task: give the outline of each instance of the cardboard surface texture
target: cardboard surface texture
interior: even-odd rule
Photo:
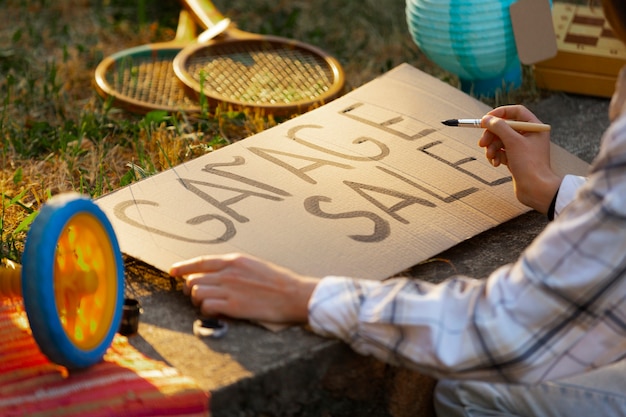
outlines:
[[[116,191],[97,200],[112,221],[123,252],[166,272],[173,262],[200,255],[238,251],[252,254],[306,274],[321,276],[332,274],[384,279],[433,256],[457,243],[528,211],[515,199],[507,167],[494,168],[485,160],[483,150],[476,145],[483,130],[443,126],[440,121],[452,118],[481,117],[490,107],[405,63],[375,80],[322,107],[241,141]],[[584,174],[588,165],[555,145],[552,155],[560,171]]]

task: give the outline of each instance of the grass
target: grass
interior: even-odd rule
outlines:
[[[281,122],[258,114],[215,109],[203,118],[192,120],[159,112],[138,116],[113,108],[96,94],[92,84],[94,69],[102,58],[124,48],[173,38],[179,9],[178,2],[127,2],[120,0],[0,0],[0,15],[4,16],[0,34],[0,192],[2,204],[0,208],[0,257],[19,261],[27,228],[39,209],[52,195],[71,190],[97,197],[144,177],[244,138]],[[346,70],[347,90],[358,87],[403,62],[407,62],[453,85],[459,83],[455,78],[427,60],[412,42],[405,24],[404,2],[395,0],[349,0],[339,3],[329,0],[279,0],[270,2],[249,0],[215,0],[215,5],[243,29],[252,32],[280,35],[313,44],[337,57]],[[497,98],[488,102],[491,106],[534,99],[538,94],[527,73],[524,88],[513,95]]]

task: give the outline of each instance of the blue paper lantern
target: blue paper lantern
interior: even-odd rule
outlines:
[[[406,0],[406,17],[410,33],[414,41],[423,53],[436,64],[459,77],[463,91],[479,96],[493,96],[497,90],[519,88],[522,80],[521,66],[517,52],[508,6],[516,0]]]

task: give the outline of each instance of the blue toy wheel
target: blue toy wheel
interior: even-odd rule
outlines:
[[[31,226],[26,240],[22,263],[22,291],[25,308],[33,336],[41,350],[51,361],[71,369],[88,367],[100,361],[111,344],[120,324],[124,297],[124,269],[122,255],[112,227],[103,211],[90,199],[74,193],[69,193],[54,197],[43,207]]]

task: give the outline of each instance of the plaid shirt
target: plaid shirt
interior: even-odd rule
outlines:
[[[586,181],[578,177],[566,176],[561,185],[555,207],[555,218],[523,253],[516,263],[500,267],[486,279],[474,279],[457,275],[438,285],[414,279],[392,279],[380,282],[341,277],[327,277],[321,280],[309,302],[309,324],[317,334],[341,338],[359,353],[373,355],[389,363],[407,366],[438,377],[533,383],[558,378],[602,366],[626,356],[626,117],[622,117],[609,128],[602,139],[602,146]]]

